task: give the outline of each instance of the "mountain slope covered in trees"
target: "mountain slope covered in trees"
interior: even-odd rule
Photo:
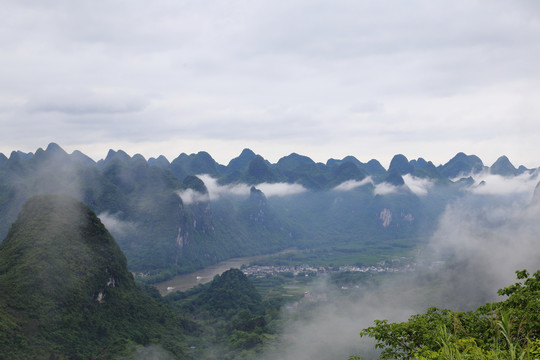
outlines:
[[[491,174],[504,177],[525,176],[536,177],[537,173],[521,166],[517,169],[503,156],[491,167],[485,166],[477,156],[459,153],[446,164],[438,166],[421,158],[412,161],[400,154],[396,155],[387,171],[375,158],[365,163],[352,156],[316,163],[308,157],[293,153],[273,164],[247,148],[227,165],[218,164],[208,153],[182,154],[170,162],[162,156],[146,160],[140,155],[130,156],[121,150],[109,152],[105,158],[96,162],[78,151],[68,154],[57,144],[50,144],[45,150],[39,149],[34,153],[12,152],[9,157],[0,156],[0,237],[4,238],[26,199],[38,194],[67,194],[85,203],[97,214],[115,237],[128,260],[128,266],[144,281],[158,281],[229,258],[274,252],[293,247],[302,249],[343,244],[383,243],[389,240],[408,240],[411,246],[432,233],[438,217],[448,203],[460,198],[463,193],[481,185],[473,177],[479,174]]]
[[[12,225],[7,236],[0,246],[0,358],[19,359],[84,359],[93,358],[106,359],[132,353],[140,345],[159,344],[168,352],[184,359],[183,335],[192,325],[181,317],[147,295],[136,285],[132,275],[127,269],[126,259],[117,244],[98,218],[88,207],[70,197],[63,195],[43,195],[32,198],[24,204],[16,222]]]

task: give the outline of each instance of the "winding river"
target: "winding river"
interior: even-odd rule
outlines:
[[[193,273],[178,275],[171,279],[163,282],[154,284],[154,285],[159,291],[162,296],[166,295],[171,292],[178,291],[184,291],[196,286],[197,285],[209,282],[217,275],[222,273],[232,268],[239,268],[243,265],[247,265],[256,260],[284,253],[293,250],[289,249],[278,253],[254,256],[246,257],[234,258],[212,265],[206,267]]]

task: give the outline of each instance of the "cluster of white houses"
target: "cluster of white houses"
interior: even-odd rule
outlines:
[[[314,276],[334,272],[370,272],[374,273],[389,272],[403,272],[414,271],[415,267],[414,262],[399,266],[387,265],[383,262],[376,265],[370,266],[342,265],[337,268],[325,266],[316,267],[307,265],[285,266],[268,266],[254,265],[247,267],[241,269],[248,276],[252,276],[257,278],[261,278],[269,276],[283,275],[288,274],[291,276]]]

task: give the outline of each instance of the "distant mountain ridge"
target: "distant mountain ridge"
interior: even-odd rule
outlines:
[[[276,163],[271,163],[250,149],[245,149],[226,165],[218,164],[209,153],[181,154],[170,162],[163,156],[146,160],[140,153],[132,156],[121,150],[110,150],[105,158],[96,162],[79,151],[69,154],[53,142],[44,150],[40,148],[34,153],[14,151],[7,157],[0,153],[0,237],[4,237],[25,202],[32,196],[42,194],[67,194],[87,204],[106,224],[127,257],[129,267],[143,281],[157,281],[229,258],[279,251],[289,247],[307,248],[330,242],[373,241],[426,236],[449,200],[461,196],[461,189],[472,186],[475,181],[467,176],[483,173],[510,177],[533,172],[537,169],[516,168],[505,155],[500,158],[490,167],[485,166],[477,156],[459,153],[444,165],[437,166],[423,158],[412,160],[401,154],[394,156],[387,171],[376,159],[363,163],[351,155],[340,159],[329,159],[326,163],[316,162],[306,156],[294,153],[282,158]],[[433,188],[411,188],[405,183],[413,177],[419,183],[433,184],[444,196],[432,196]],[[216,179],[212,184],[201,181],[201,173]],[[268,184],[274,185],[275,193],[267,193]],[[289,185],[294,185],[296,190],[288,196]]]
[[[433,163],[422,158],[410,160],[402,154],[397,154],[392,158],[389,168],[385,169],[377,160],[373,159],[364,164],[353,156],[347,156],[340,160],[336,159],[330,159],[325,163],[316,163],[308,157],[294,153],[280,159],[274,165],[248,148],[244,149],[238,157],[231,159],[227,165],[222,165],[216,162],[209,153],[202,151],[196,154],[189,154],[182,153],[170,162],[162,155],[157,158],[151,158],[147,160],[139,153],[131,157],[122,150],[110,150],[105,158],[96,162],[79,151],[75,151],[69,156],[58,144],[52,143],[47,146],[46,151],[40,148],[34,153],[26,153],[19,151],[13,151],[9,158],[0,153],[0,169],[9,166],[14,166],[17,162],[45,156],[64,156],[87,165],[96,164],[101,167],[115,159],[126,161],[133,159],[143,160],[150,165],[171,171],[179,180],[183,180],[187,175],[207,174],[220,179],[226,183],[230,183],[239,181],[254,184],[264,182],[297,182],[309,188],[327,188],[332,182],[332,170],[338,166],[346,163],[353,164],[366,176],[371,176],[378,180],[387,177],[392,171],[401,175],[411,174],[416,176],[436,179],[440,178],[453,179],[484,171],[489,171],[494,174],[505,176],[513,176],[536,170],[527,168],[521,165],[517,169],[504,154],[491,167],[485,166],[480,158],[475,155],[469,155],[459,152],[446,163],[436,167]]]

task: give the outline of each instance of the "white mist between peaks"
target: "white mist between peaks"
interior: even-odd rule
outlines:
[[[538,182],[538,172],[536,171],[531,174],[529,173],[525,173],[515,176],[506,177],[504,176],[492,174],[488,172],[484,172],[477,174],[471,175],[475,181],[473,186],[470,189],[470,191],[477,194],[492,195],[507,195],[520,193],[530,195],[534,192],[535,187]]]
[[[127,234],[136,231],[136,226],[133,222],[125,221],[120,219],[119,214],[112,214],[108,212],[103,212],[97,215],[107,230],[112,234],[116,236],[122,236]]]
[[[296,183],[291,184],[287,183],[262,183],[254,185],[250,185],[242,183],[238,184],[228,184],[222,185],[218,183],[218,180],[206,174],[197,175],[198,178],[202,180],[208,190],[208,194],[204,194],[191,189],[178,192],[184,204],[188,205],[195,202],[206,201],[213,201],[225,196],[249,196],[252,186],[261,191],[267,197],[296,195],[308,190],[301,185]]]
[[[369,184],[374,185],[374,195],[386,195],[398,192],[404,188],[408,188],[412,192],[418,196],[427,195],[429,190],[434,184],[431,180],[416,177],[409,174],[402,176],[405,183],[405,186],[395,186],[391,184],[383,182],[376,185],[371,177],[367,177],[360,181],[356,180],[349,180],[342,183],[333,188],[334,191],[350,191],[356,188]]]
[[[323,280],[317,285],[320,291],[326,293],[327,301],[314,305],[294,321],[288,322],[274,347],[268,347],[259,360],[309,360],[346,359],[353,354],[361,355],[365,360],[378,358],[373,343],[359,336],[361,330],[374,324],[374,320],[404,321],[413,314],[424,312],[429,305],[460,311],[472,310],[488,301],[500,301],[505,299],[497,296],[497,290],[516,282],[515,271],[525,269],[532,273],[540,268],[540,202],[531,202],[527,196],[511,197],[496,195],[479,196],[472,192],[465,192],[463,197],[449,204],[439,219],[437,228],[426,249],[422,250],[416,260],[418,264],[426,261],[425,270],[420,267],[408,277],[385,278],[379,285],[360,289],[358,296],[347,296],[339,289]],[[441,268],[429,266],[433,263],[442,263]],[[532,183],[525,189],[530,192]]]

